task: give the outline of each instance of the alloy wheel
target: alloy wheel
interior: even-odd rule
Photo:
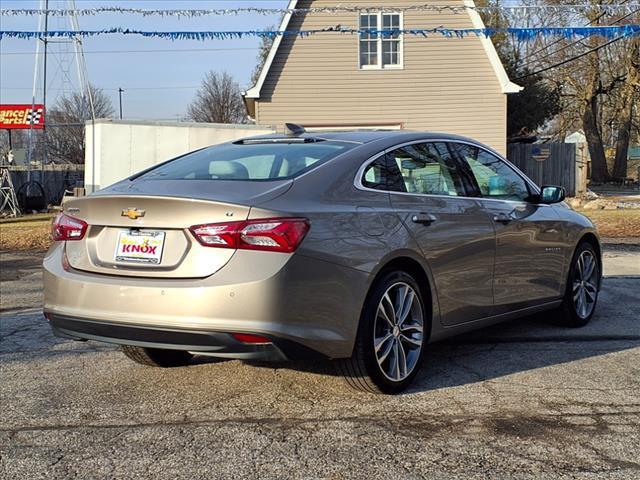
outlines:
[[[593,311],[596,302],[598,291],[598,265],[596,259],[591,251],[585,250],[579,256],[576,262],[572,287],[572,293],[575,310],[578,316],[583,319],[587,318]]]
[[[381,371],[390,381],[399,382],[408,377],[415,368],[421,353],[423,342],[423,311],[418,294],[411,286],[403,282],[399,282],[390,286],[382,297],[377,308],[374,329],[374,346],[375,356]]]

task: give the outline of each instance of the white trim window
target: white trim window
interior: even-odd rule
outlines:
[[[359,15],[359,30],[371,31],[371,33],[360,33],[359,40],[359,65],[361,69],[403,69],[403,35],[398,31],[403,29],[403,18],[402,13],[390,12],[364,12]],[[380,34],[375,32],[389,30],[394,32],[389,34]]]

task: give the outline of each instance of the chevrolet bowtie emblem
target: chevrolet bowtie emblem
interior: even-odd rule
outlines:
[[[127,209],[123,209],[121,213],[121,216],[130,218],[130,219],[134,220],[145,216],[145,210],[139,210],[136,208],[129,208]]]

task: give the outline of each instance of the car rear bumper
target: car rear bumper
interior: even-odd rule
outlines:
[[[218,357],[248,360],[273,361],[295,360],[325,357],[320,353],[285,339],[269,338],[270,343],[250,344],[238,341],[230,333],[195,330],[176,329],[157,327],[141,326],[80,319],[53,314],[46,314],[55,336],[77,340],[92,340],[107,343],[138,346],[148,348],[185,350],[190,352]]]
[[[210,277],[199,279],[167,279],[123,277],[62,269],[63,244],[56,244],[50,249],[43,263],[44,297],[44,312],[51,320],[54,330],[69,337],[114,343],[215,353],[232,358],[251,358],[255,345],[247,350],[229,342],[230,333],[247,333],[264,336],[274,341],[268,359],[299,358],[295,346],[305,353],[316,353],[331,358],[343,358],[351,355],[361,309],[368,285],[368,273],[304,256],[247,251],[238,251],[224,268]]]

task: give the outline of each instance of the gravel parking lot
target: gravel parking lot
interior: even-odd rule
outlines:
[[[419,377],[410,392],[396,397],[373,396],[350,391],[328,366],[313,364],[248,364],[237,361],[206,362],[179,369],[149,369],[130,362],[115,348],[94,343],[77,343],[53,337],[38,309],[41,301],[40,256],[3,252],[1,260],[2,300],[0,306],[0,478],[333,478],[619,478],[638,479],[640,473],[640,247],[631,245],[606,250],[605,281],[596,315],[588,327],[578,330],[559,329],[545,322],[545,318],[528,318],[431,346]]]

